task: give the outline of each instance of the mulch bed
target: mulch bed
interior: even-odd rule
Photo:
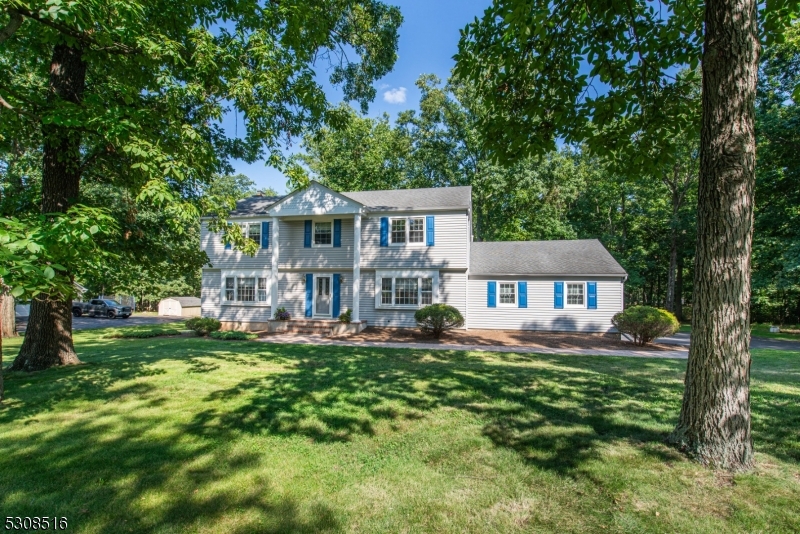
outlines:
[[[679,350],[679,346],[660,344],[651,344],[644,347],[637,346],[630,342],[621,340],[617,334],[588,333],[570,333],[504,330],[453,330],[445,332],[439,340],[423,334],[419,330],[411,328],[383,328],[369,327],[360,333],[348,336],[347,340],[379,342],[447,344],[517,346],[572,349],[646,350],[658,351]]]

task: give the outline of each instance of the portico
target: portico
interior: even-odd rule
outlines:
[[[309,187],[289,195],[269,208],[266,214],[270,217],[271,247],[270,304],[273,311],[286,306],[287,291],[281,291],[281,279],[289,276],[305,278],[304,315],[292,319],[301,320],[334,320],[348,308],[341,306],[340,294],[347,293],[351,311],[351,324],[360,326],[362,322],[360,318],[362,217],[366,210],[362,204],[341,195],[313,181]],[[313,258],[307,260],[297,259],[302,256],[300,238],[302,230],[302,249],[306,249]],[[282,257],[282,249],[287,246],[294,247],[290,259]],[[350,221],[352,225],[351,239],[343,233],[350,228]],[[350,288],[342,288],[341,284],[349,284]],[[293,231],[293,236],[281,234]]]

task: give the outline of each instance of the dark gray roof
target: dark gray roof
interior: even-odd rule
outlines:
[[[627,274],[620,264],[615,260],[604,246],[597,239],[577,240],[527,241],[499,242],[471,242],[470,274],[481,275],[618,275],[623,276]]]
[[[182,307],[201,307],[201,299],[196,297],[168,297],[168,299],[174,300],[180,303]]]
[[[253,196],[244,199],[238,200],[236,204],[236,209],[230,212],[230,216],[238,216],[259,215],[266,214],[268,208],[273,204],[285,197],[279,196]]]
[[[393,211],[431,209],[467,209],[471,204],[471,186],[458,186],[454,187],[407,189],[351,192],[344,192],[340,194],[362,204],[371,210],[382,211]]]

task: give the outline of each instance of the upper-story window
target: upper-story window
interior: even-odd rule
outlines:
[[[327,222],[314,222],[314,240],[313,242],[314,246],[323,247],[332,246],[332,239],[333,231],[332,229],[333,223],[329,221]]]
[[[391,218],[390,221],[391,222],[390,243],[394,245],[401,244],[417,244],[422,245],[425,241],[425,217],[404,217],[402,218]]]
[[[262,223],[259,221],[255,222],[243,222],[238,224],[244,237],[253,241],[260,247],[262,246],[261,233],[262,235]],[[230,243],[225,242],[225,248],[230,250],[231,246]]]

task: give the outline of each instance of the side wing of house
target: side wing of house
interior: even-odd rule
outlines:
[[[627,276],[624,270],[597,240],[473,243],[472,264],[468,285],[467,328],[482,329],[593,332],[608,332],[615,331],[610,319],[624,307],[624,282]]]

